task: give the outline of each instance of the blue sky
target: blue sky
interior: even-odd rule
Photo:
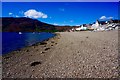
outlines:
[[[56,25],[75,25],[86,24],[91,23],[97,20],[97,19],[106,20],[104,19],[109,19],[113,18],[114,19],[118,18],[118,3],[116,2],[96,2],[98,3],[92,2],[3,2],[2,5],[2,16],[5,17],[28,17],[37,19],[43,22],[44,22]]]
[[[0,0],[3,2],[119,2],[119,0]]]

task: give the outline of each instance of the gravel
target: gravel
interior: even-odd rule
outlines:
[[[50,49],[43,54],[40,53],[43,52],[44,52],[45,47],[41,45],[37,45],[34,49],[32,46],[27,48],[26,48],[29,52],[22,51],[22,50],[19,52],[12,52],[15,54],[6,55],[8,56],[3,56],[3,77],[6,78],[10,77],[19,78],[28,78],[32,77],[43,78],[68,78],[117,78],[118,76],[118,31],[95,32],[86,32],[82,31],[84,32],[59,32],[60,35],[56,36],[56,37],[49,40],[47,42],[46,46]],[[36,61],[41,61],[41,64],[40,64],[36,66],[30,67],[31,62],[35,62]],[[51,41],[53,41],[56,43],[51,43]],[[53,45],[52,47],[50,46]],[[36,50],[37,48],[37,52]],[[9,57],[10,55],[10,59]]]

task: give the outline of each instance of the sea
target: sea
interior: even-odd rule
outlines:
[[[33,32],[2,32],[2,42],[1,46],[2,44],[2,49],[0,49],[1,50],[3,51],[0,51],[1,52],[3,52],[1,54],[3,55],[11,52],[22,48],[28,46],[30,46],[39,42],[41,42],[50,38],[54,37],[55,35],[56,34],[45,32],[39,32],[41,33]]]

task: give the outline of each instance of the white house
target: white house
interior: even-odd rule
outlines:
[[[98,29],[100,25],[99,21],[98,20],[95,22],[96,23],[92,25],[91,28],[96,29]]]
[[[87,30],[87,27],[84,27],[82,24],[82,26],[75,29],[77,31],[83,30]]]
[[[87,26],[86,28],[83,24],[81,27],[81,30],[87,30]]]
[[[76,31],[80,31],[82,29],[80,27],[75,29]]]

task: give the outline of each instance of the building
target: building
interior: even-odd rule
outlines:
[[[85,27],[84,23],[81,27],[75,28],[76,31],[80,31],[87,30],[88,29],[86,25]]]
[[[98,20],[91,26],[91,28],[96,29],[100,26],[100,24]]]
[[[95,30],[105,30],[105,26],[103,26],[109,23],[105,21],[99,21],[97,20],[91,27]]]

